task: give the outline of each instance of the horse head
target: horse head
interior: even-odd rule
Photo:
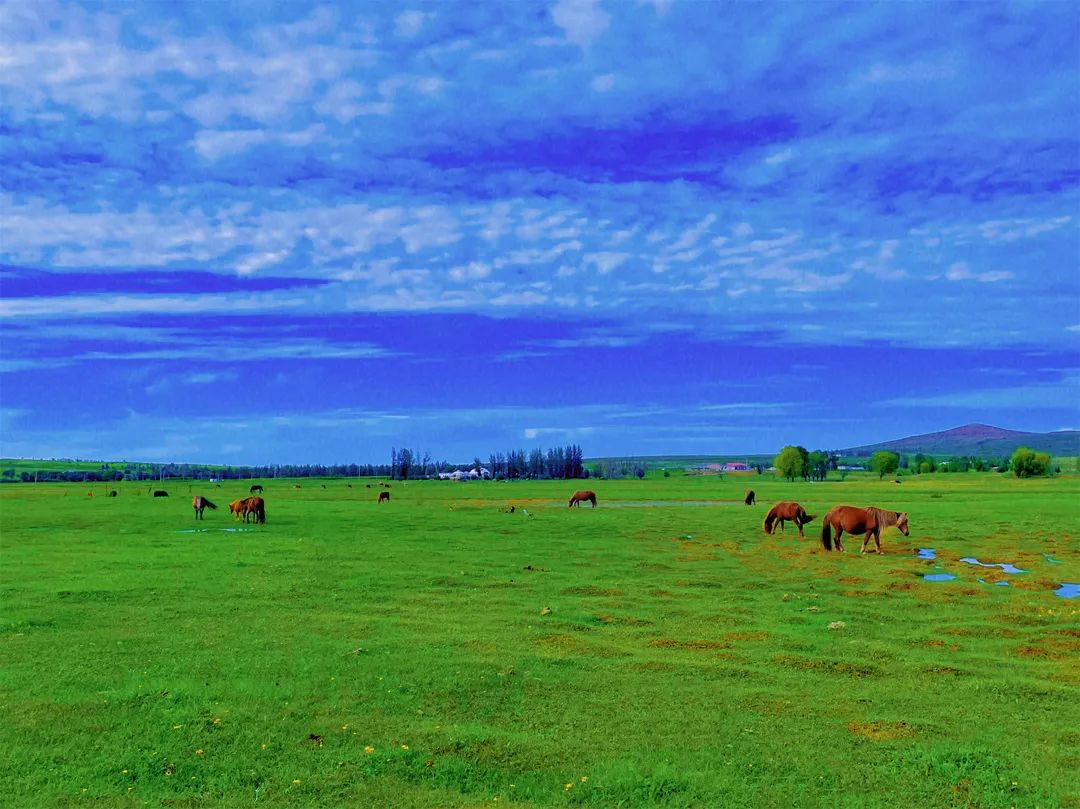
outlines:
[[[905,536],[909,536],[908,516],[906,512],[902,513],[897,513],[897,519],[896,526]]]

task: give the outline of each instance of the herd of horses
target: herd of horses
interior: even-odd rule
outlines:
[[[881,534],[886,528],[895,527],[905,535],[909,535],[908,516],[906,512],[893,511],[871,506],[865,508],[843,505],[830,508],[822,520],[821,542],[824,549],[845,551],[841,536],[846,532],[853,536],[863,534],[861,552],[865,553],[869,544],[873,540],[876,552],[882,554]],[[786,522],[793,522],[801,538],[805,536],[803,527],[817,518],[796,501],[782,501],[772,506],[765,517],[763,527],[766,534],[773,535],[777,525],[784,531]],[[234,501],[229,507],[236,520],[266,523],[265,501],[254,493],[263,491],[263,486],[256,484],[249,489],[251,496]],[[594,509],[597,505],[597,496],[593,490],[578,490],[573,493],[568,502],[569,509],[588,501]],[[197,494],[192,501],[196,519],[202,519],[205,508],[214,510],[218,507],[206,497]],[[756,505],[756,493],[748,489],[744,498],[745,505]],[[380,491],[376,503],[390,502],[390,491]]]
[[[893,511],[871,506],[863,508],[843,505],[830,508],[823,519],[821,539],[824,550],[845,551],[841,538],[845,531],[853,536],[863,534],[861,552],[865,553],[872,538],[877,554],[883,553],[880,540],[882,532],[889,527],[895,527],[905,535],[909,535],[908,516],[906,512]],[[792,521],[796,526],[800,537],[804,536],[803,527],[815,519],[815,515],[808,514],[800,504],[792,501],[783,501],[773,506],[768,512],[763,525],[766,534],[773,534],[777,523],[783,532],[785,521]],[[747,493],[745,503],[750,506],[756,501],[752,490]]]

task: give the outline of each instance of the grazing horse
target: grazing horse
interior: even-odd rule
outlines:
[[[255,484],[250,487],[249,492],[251,494],[255,494],[256,492],[261,493],[265,490],[261,484]]]
[[[907,512],[896,512],[873,507],[861,508],[849,506],[835,506],[824,516],[822,531],[822,543],[825,550],[833,549],[832,529],[836,531],[835,545],[837,550],[844,552],[841,536],[845,530],[853,535],[865,533],[860,553],[865,553],[871,536],[875,543],[877,553],[881,555],[880,533],[887,527],[896,526],[905,536],[909,536],[908,517]]]
[[[751,506],[756,504],[756,498],[755,493],[752,489],[747,491],[745,496],[744,501],[747,506]]]
[[[265,503],[262,497],[252,496],[242,501],[242,506],[241,508],[245,523],[248,523],[248,516],[251,515],[255,523],[266,523],[266,518]]]
[[[391,498],[390,493],[391,492],[383,491],[379,493],[377,499],[377,503],[389,502]]]
[[[245,499],[240,499],[233,502],[229,505],[230,512],[233,514],[235,520],[239,521],[244,513],[244,505],[246,501]]]
[[[198,495],[193,497],[192,504],[195,514],[196,520],[203,519],[203,513],[205,508],[216,510],[217,506],[207,498]]]
[[[813,520],[816,516],[808,514],[802,506],[792,501],[783,501],[773,506],[766,516],[763,527],[766,534],[774,534],[774,525],[778,520],[782,531],[785,529],[784,523],[788,520],[792,521],[797,525],[799,537],[804,537],[803,526]]]
[[[168,492],[164,490],[155,490],[153,493],[153,497],[157,498],[158,497],[169,497]]]
[[[568,507],[579,506],[582,501],[590,501],[594,509],[597,504],[597,498],[595,492],[588,490],[579,490],[574,493],[568,502]]]
[[[119,493],[115,490],[110,490],[110,491],[107,496],[110,497],[117,497]]]

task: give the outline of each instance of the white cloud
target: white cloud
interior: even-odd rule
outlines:
[[[608,92],[615,86],[615,76],[612,72],[607,74],[600,75],[593,78],[590,85],[593,90],[599,92]]]
[[[564,30],[567,41],[586,48],[604,32],[610,23],[610,16],[602,9],[600,0],[559,0],[552,9],[552,18],[557,25]]]
[[[399,14],[395,21],[398,34],[404,38],[410,39],[416,36],[420,31],[426,21],[435,15],[415,10],[409,10]]]

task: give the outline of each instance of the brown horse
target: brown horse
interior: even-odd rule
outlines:
[[[835,544],[838,551],[845,551],[841,539],[844,530],[853,535],[865,533],[860,553],[865,553],[871,536],[875,543],[877,553],[881,554],[880,534],[887,527],[896,526],[905,536],[909,536],[908,517],[907,512],[896,512],[872,507],[862,508],[847,506],[834,506],[825,516],[822,529],[822,545],[827,550],[832,550],[833,542],[831,532],[834,528],[836,532]]]
[[[244,522],[247,523],[249,514],[256,523],[266,523],[266,517],[265,504],[263,498],[256,496],[252,496],[243,501],[243,508]]]
[[[745,496],[744,501],[747,506],[751,506],[756,504],[756,497],[755,493],[752,489],[747,491]]]
[[[257,496],[253,496],[247,498],[234,501],[229,507],[231,512],[236,520],[243,518],[244,523],[248,523],[248,517],[252,516],[255,522],[260,523],[265,523],[266,519],[265,504],[262,498]]]
[[[789,520],[795,522],[800,537],[804,537],[803,526],[815,519],[815,515],[809,515],[802,506],[792,501],[783,501],[773,506],[766,516],[763,527],[766,534],[774,534],[774,525],[778,520],[782,531],[785,529],[784,523]]]
[[[579,506],[582,501],[590,501],[594,509],[597,504],[597,498],[595,492],[588,490],[579,490],[574,493],[568,502],[568,507]]]
[[[263,486],[259,484],[253,484],[249,490],[249,494],[262,493],[264,490]]]
[[[377,503],[389,502],[391,498],[390,492],[386,491],[378,492]]]
[[[195,514],[196,520],[203,519],[203,513],[205,508],[216,510],[217,506],[207,498],[198,495],[193,497],[192,504]]]

